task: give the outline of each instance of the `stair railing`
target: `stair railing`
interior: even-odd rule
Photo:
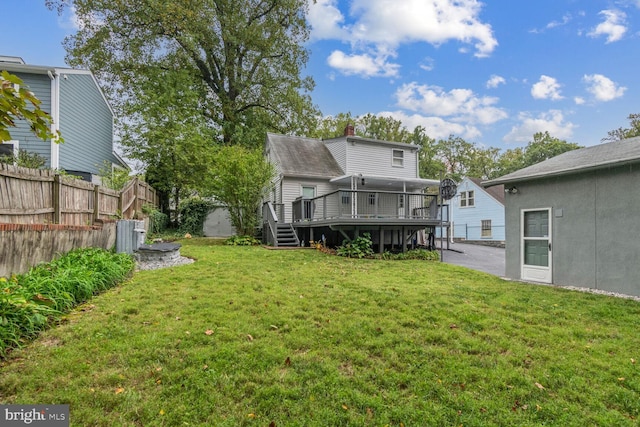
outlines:
[[[277,235],[277,227],[278,219],[272,202],[267,202],[263,204],[263,218],[266,219],[265,224],[268,225],[267,238],[267,244],[277,247],[278,246]]]

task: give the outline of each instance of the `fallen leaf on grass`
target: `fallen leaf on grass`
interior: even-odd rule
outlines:
[[[247,417],[252,419],[256,418],[256,415],[253,413],[251,413],[247,415]]]
[[[247,334],[247,338],[249,342],[250,340],[250,342],[254,340],[255,339],[251,336],[253,335]]]
[[[450,324],[450,329],[456,329],[459,327],[455,324]]]
[[[290,366],[291,364],[291,362],[290,357],[287,357],[284,363],[286,367],[287,366]]]
[[[269,425],[269,427],[276,427],[276,425],[274,421],[272,421]]]
[[[630,360],[632,364],[635,364],[636,362],[637,361],[633,358],[630,359]]]
[[[541,390],[544,390],[545,388],[544,386],[539,383],[536,382],[535,385],[537,387]]]
[[[348,406],[343,404],[342,407],[344,410],[348,410]]]
[[[621,377],[617,378],[619,382],[620,380],[621,382],[625,380],[625,378],[624,377]]]
[[[214,331],[210,329],[209,329],[204,332],[206,336],[207,335],[210,336],[211,335],[215,332]]]
[[[115,394],[119,394],[124,392],[125,390],[124,388],[120,387],[115,390]]]
[[[164,415],[165,413],[165,412],[162,408],[159,412],[160,415]]]

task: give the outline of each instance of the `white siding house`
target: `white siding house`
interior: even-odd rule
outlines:
[[[322,236],[335,245],[364,233],[370,233],[375,244],[380,249],[400,247],[404,250],[416,232],[440,224],[436,196],[426,194],[424,190],[429,186],[438,187],[439,180],[420,179],[418,169],[418,146],[409,144],[359,137],[348,131],[342,137],[326,140],[272,134],[268,133],[265,148],[265,156],[275,166],[276,174],[267,203],[271,205],[275,216],[269,223],[263,218],[264,224],[272,229],[271,234],[263,232],[263,236],[272,237],[276,240],[275,223],[282,229],[288,223],[300,237],[299,241],[317,240]],[[262,214],[271,212],[268,208]]]

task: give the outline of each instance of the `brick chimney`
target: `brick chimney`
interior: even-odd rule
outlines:
[[[354,127],[352,124],[348,123],[345,128],[344,131],[344,136],[355,136],[355,132]]]

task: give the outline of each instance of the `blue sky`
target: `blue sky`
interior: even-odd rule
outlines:
[[[627,115],[640,112],[640,0],[484,0],[318,0],[311,3],[308,18],[313,28],[308,46],[312,53],[306,72],[317,82],[312,99],[326,116],[348,111],[357,116],[367,113],[389,115],[401,120],[409,129],[422,124],[430,136],[438,139],[453,134],[480,145],[506,149],[526,145],[537,131],[549,131],[553,136],[586,146],[598,144],[609,130],[628,126]],[[3,15],[1,55],[19,56],[30,64],[65,66],[62,38],[75,31],[71,13],[61,17],[45,8],[43,0],[1,0]]]

